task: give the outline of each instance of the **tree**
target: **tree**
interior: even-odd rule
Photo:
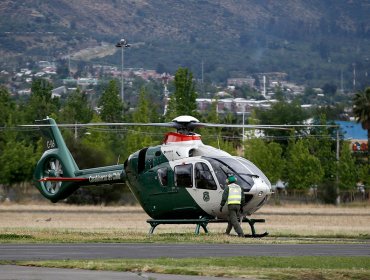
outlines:
[[[284,100],[284,94],[281,86],[276,86],[274,90],[275,94],[274,95],[275,99],[276,99],[281,102],[285,101]]]
[[[58,111],[59,104],[59,100],[55,97],[53,100],[51,91],[53,87],[51,83],[44,79],[37,79],[32,82],[31,89],[31,94],[29,102],[27,108],[26,118],[28,122],[33,122],[34,120],[38,120],[46,118],[48,116],[56,115]]]
[[[175,92],[171,95],[169,104],[168,108],[167,119],[171,119],[176,116],[182,115],[186,115],[197,116],[196,108],[197,109],[196,101],[197,95],[195,91],[195,86],[193,82],[193,74],[186,68],[182,68],[180,67],[177,71],[175,75]]]
[[[76,149],[80,156],[75,153],[72,153],[74,156],[80,168],[86,168],[95,167],[103,165],[112,164],[115,162],[115,156],[112,150],[112,140],[111,133],[107,133],[105,127],[93,127],[88,129],[88,133],[84,134],[80,142],[76,144],[82,146],[84,150],[96,155],[89,155],[88,159],[83,155],[88,155],[85,153],[81,153],[80,148]],[[95,114],[90,122],[97,123],[102,121],[100,117]],[[74,141],[68,141],[69,143],[75,145]],[[71,151],[74,148],[70,147]],[[93,156],[96,157],[91,160]],[[80,157],[81,160],[77,159]],[[71,138],[71,135],[68,137]]]
[[[352,156],[349,146],[349,143],[344,142],[341,148],[341,152],[340,159],[338,166],[339,186],[340,189],[353,189],[356,185],[358,177],[357,174],[357,167],[355,161],[355,160]]]
[[[356,93],[353,99],[353,112],[355,116],[358,123],[361,123],[363,129],[367,130],[368,136],[368,162],[370,165],[370,110],[370,87],[369,87],[364,90],[366,91],[358,92]]]
[[[93,112],[89,105],[86,94],[82,92],[78,87],[77,90],[70,94],[67,99],[66,103],[63,108],[61,112],[61,118],[63,122],[72,123],[85,123],[90,122],[93,114]]]
[[[294,100],[293,102],[289,103],[281,101],[276,103],[272,105],[270,110],[260,109],[256,109],[255,113],[260,123],[266,125],[271,124],[275,125],[292,124],[290,125],[299,124],[303,124],[304,120],[306,120],[308,116],[306,112],[302,109],[298,100]],[[281,137],[289,137],[289,131],[275,130],[266,130],[264,133],[270,136]]]
[[[359,178],[359,182],[361,182],[365,184],[366,186],[370,186],[370,165],[366,163],[359,166],[358,174]]]
[[[112,133],[107,133],[106,128],[104,127],[94,127],[87,130],[90,132],[85,134],[77,141],[72,140],[71,134],[65,134],[65,139],[70,150],[80,169],[116,164],[118,156],[113,153],[112,144]],[[85,188],[81,188],[68,198],[67,201],[69,203],[86,204],[84,203],[103,204],[107,204],[117,202],[121,199],[124,189],[122,184],[117,185],[107,186],[103,188],[99,186],[92,186]],[[96,115],[94,115],[92,121],[96,123],[103,121]],[[124,161],[122,159],[120,163]]]
[[[303,140],[298,140],[297,142],[293,142],[289,143],[288,150],[288,155],[286,167],[286,173],[288,178],[289,188],[306,190],[310,187],[317,184],[322,180],[324,173],[320,163],[319,159],[314,156],[310,154],[307,141]]]
[[[119,91],[117,83],[115,80],[111,80],[108,85],[106,89],[104,91],[99,101],[99,106],[101,106],[101,112],[100,114],[103,121],[108,122],[117,122],[122,120],[122,114],[123,106],[122,101],[119,96]]]
[[[334,177],[336,173],[336,149],[335,140],[335,136],[330,133],[332,133],[331,128],[323,127],[315,127],[310,130],[310,135],[315,136],[308,140],[309,144],[309,148],[312,154],[314,154],[320,161],[322,167],[324,171],[324,179],[328,180]],[[326,115],[323,114],[319,116],[319,121],[316,121],[315,124],[326,125],[327,123]]]
[[[147,127],[137,127],[132,129],[128,132],[127,136],[124,140],[124,145],[129,153],[131,153],[144,147],[148,147],[152,144],[153,140],[150,134],[151,128]],[[149,123],[151,120],[151,113],[152,115],[150,104],[148,99],[146,89],[142,88],[139,95],[138,105],[136,109],[133,114],[133,122],[138,123]]]
[[[35,153],[34,147],[31,145],[17,139],[17,133],[13,132],[8,132],[6,136],[6,143],[3,148],[0,154],[0,183],[10,185],[22,182],[31,180],[34,167],[40,155],[39,153]]]
[[[227,152],[231,154],[235,153],[235,149],[233,146],[231,141],[225,140],[222,136],[221,128],[204,128],[201,132],[204,143],[211,146],[216,147]],[[208,114],[206,117],[206,122],[211,123],[219,123],[220,121],[217,111],[217,100],[213,102],[212,102],[210,110],[209,109]]]
[[[0,89],[0,127],[3,126],[5,126],[8,122],[12,114],[15,110],[15,103],[11,101],[10,95],[8,91],[5,87],[1,86]]]
[[[285,167],[285,162],[282,157],[282,149],[280,145],[274,142],[269,143],[267,144],[264,140],[259,138],[254,138],[256,139],[247,140],[245,146],[245,157],[251,161],[263,171],[270,181],[274,183],[281,179],[283,174],[283,171]]]

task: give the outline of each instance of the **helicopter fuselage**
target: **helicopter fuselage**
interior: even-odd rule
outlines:
[[[126,182],[134,195],[148,215],[155,219],[194,219],[202,217],[215,218],[227,218],[227,210],[220,212],[220,203],[228,174],[234,174],[238,180],[238,184],[242,187],[246,200],[246,204],[243,208],[243,215],[250,215],[260,208],[268,199],[271,194],[271,184],[263,173],[252,163],[242,158],[233,156],[221,150],[203,144],[199,135],[185,135],[177,133],[168,133],[162,145],[142,149],[131,155],[124,164],[124,170],[126,174]]]

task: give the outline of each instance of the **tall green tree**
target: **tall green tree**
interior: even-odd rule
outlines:
[[[12,113],[16,112],[16,104],[12,101],[10,97],[10,93],[8,91],[5,87],[1,86],[0,89],[0,154],[2,153],[4,148],[3,146],[6,145],[6,140],[7,142],[5,130],[7,126],[13,126],[14,124],[14,114]]]
[[[245,147],[245,151],[244,153],[245,157],[251,161],[264,172],[271,182],[274,183],[283,178],[283,172],[285,168],[285,162],[282,156],[283,151],[280,145],[274,142],[268,143],[262,139],[258,138],[246,140]]]
[[[228,139],[223,137],[223,133],[221,132],[221,128],[203,128],[201,131],[202,139],[205,144],[218,148],[231,154],[235,154],[235,149],[231,141],[228,141]],[[207,123],[220,123],[220,119],[217,112],[217,101],[213,101],[215,102],[212,102],[211,107],[205,119]]]
[[[31,122],[35,120],[43,119],[49,116],[56,116],[58,112],[59,106],[59,98],[52,98],[52,90],[53,86],[48,80],[44,79],[37,79],[32,82],[31,89],[31,95],[28,104],[27,103],[26,121]]]
[[[352,189],[355,187],[358,180],[357,169],[358,169],[356,165],[355,159],[353,157],[349,147],[349,143],[344,142],[341,148],[340,159],[338,165],[339,188],[342,189]]]
[[[80,168],[94,167],[111,164],[115,163],[115,156],[112,150],[112,140],[111,133],[107,133],[106,127],[93,127],[88,129],[88,132],[83,135],[80,141],[81,142],[76,144],[82,146],[84,150],[96,155],[87,155],[84,153],[80,153],[80,147],[76,150],[82,155],[80,156],[81,160],[76,160],[78,163]],[[94,115],[91,122],[98,123],[102,121],[100,116]],[[69,141],[72,145],[76,141]],[[109,130],[107,131],[111,132],[114,130]],[[85,161],[83,164],[80,162]],[[92,157],[96,157],[91,160]],[[71,138],[71,135],[68,136]]]
[[[12,185],[18,183],[31,180],[33,172],[34,167],[36,164],[40,154],[35,152],[33,145],[24,141],[19,141],[17,133],[13,132],[8,132],[6,136],[6,144],[1,148],[0,159],[0,184]]]
[[[122,120],[122,115],[123,106],[122,101],[119,96],[119,89],[116,80],[111,80],[108,85],[106,89],[104,91],[99,101],[99,106],[101,106],[101,111],[100,115],[103,121],[108,122],[118,122]]]
[[[370,165],[370,87],[367,87],[364,91],[358,92],[355,95],[353,99],[353,112],[355,116],[358,123],[361,123],[363,129],[367,130],[368,136],[368,161]]]
[[[360,182],[364,183],[366,186],[370,186],[370,165],[366,163],[361,165],[357,167],[359,167],[358,171],[359,181]]]
[[[93,127],[88,129],[88,133],[83,134],[77,141],[72,140],[71,133],[65,139],[70,150],[80,169],[117,164],[118,159],[118,155],[114,154],[112,146],[113,146],[112,134],[114,136],[114,130],[107,130],[111,133],[107,133],[106,127]],[[95,187],[81,188],[67,199],[67,203],[75,203],[79,204],[83,203],[102,204],[116,203],[120,200],[123,193],[123,184],[101,187]],[[95,115],[91,121],[96,123],[102,121],[99,116]],[[118,163],[123,163],[123,156]]]
[[[331,133],[330,128],[324,127],[316,127],[310,130],[310,135],[315,136],[306,141],[310,142],[309,143],[309,148],[312,154],[314,154],[320,161],[322,167],[324,171],[324,178],[329,179],[334,177],[336,173],[336,141],[331,137]],[[326,125],[327,123],[326,119],[326,115],[323,114],[319,116],[320,120],[317,124],[322,125]]]
[[[308,116],[306,112],[302,108],[300,102],[297,100],[292,101],[294,102],[289,103],[282,101],[276,103],[271,106],[271,110],[267,110],[261,109],[256,110],[256,115],[259,120],[261,124],[273,124],[277,125],[288,124],[302,124],[304,120],[306,120]],[[273,131],[268,131],[271,132]]]
[[[73,123],[86,123],[91,121],[93,114],[93,112],[88,102],[87,95],[78,88],[77,90],[71,93],[68,97],[65,104],[62,108],[61,113],[60,112],[62,122]]]
[[[14,112],[16,107],[15,103],[11,100],[10,94],[6,88],[2,86],[0,86],[0,127],[3,126],[7,125],[13,112]]]
[[[286,168],[286,173],[289,185],[289,188],[307,190],[311,186],[320,183],[324,175],[324,171],[318,158],[310,154],[308,145],[307,141],[301,139],[295,142],[291,141],[288,147],[288,154]]]
[[[153,129],[149,127],[139,127],[130,129],[124,141],[124,145],[127,149],[129,153],[134,152],[144,147],[147,147],[153,144],[153,139],[151,135]],[[147,92],[146,92],[145,88],[142,88],[139,95],[138,105],[136,109],[133,113],[133,122],[138,123],[149,123],[151,120],[152,111],[151,110],[151,105],[149,101]]]
[[[170,99],[167,113],[166,118],[170,120],[174,117],[181,115],[186,115],[197,116],[196,108],[197,109],[196,101],[197,95],[195,91],[195,85],[193,81],[193,74],[186,68],[182,68],[180,67],[175,74],[175,78],[174,82],[175,86],[175,91],[170,97]]]
[[[256,110],[255,114],[260,124],[269,125],[267,124],[278,125],[291,124],[289,125],[303,124],[306,119],[308,118],[308,114],[302,109],[299,100],[295,100],[290,103],[282,101],[276,103],[272,105],[270,110],[260,109]],[[281,130],[266,130],[264,133],[267,135],[279,138],[284,139],[290,136],[290,132]],[[280,140],[278,141],[287,145],[287,141]],[[298,128],[297,130],[299,133],[300,131]]]

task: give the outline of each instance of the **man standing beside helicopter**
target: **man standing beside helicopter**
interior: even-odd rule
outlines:
[[[220,212],[222,212],[223,207],[227,200],[228,212],[228,225],[225,234],[229,235],[232,228],[232,226],[239,237],[244,237],[243,231],[238,221],[238,217],[240,212],[242,211],[242,207],[245,202],[245,198],[242,190],[240,186],[236,184],[237,178],[233,175],[229,175],[226,181],[227,185],[224,190],[221,202]]]

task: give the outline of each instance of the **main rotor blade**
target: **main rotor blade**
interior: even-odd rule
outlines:
[[[291,128],[299,128],[322,127],[330,127],[337,128],[339,125],[314,125],[310,124],[304,125],[268,125],[232,124],[226,124],[204,123],[188,123],[186,124],[182,123],[170,122],[168,123],[97,123],[75,124],[57,124],[56,127],[67,127],[71,128],[80,127],[85,127],[108,126],[143,126],[164,127],[177,128],[175,129],[186,128],[192,130],[199,128],[205,127],[212,128],[212,127],[219,128],[239,128],[262,129],[268,129],[287,130]],[[21,127],[49,127],[55,125],[47,124],[38,124],[33,125],[18,125]]]
[[[72,127],[70,128],[79,127],[84,127],[105,126],[145,126],[166,127],[172,127],[176,128],[180,125],[177,123],[173,123],[169,122],[171,123],[96,123],[76,124],[58,124],[55,126],[60,127]],[[20,127],[50,127],[55,125],[49,124],[35,124],[33,125],[20,125]]]
[[[308,128],[313,127],[338,127],[338,125],[309,125],[311,124],[303,125],[305,124],[299,125],[265,125],[237,124],[225,124],[205,123],[191,123],[188,127],[194,129],[200,127],[204,127],[235,128],[240,128],[261,129],[267,129],[288,130],[291,128],[295,128],[304,127]]]

